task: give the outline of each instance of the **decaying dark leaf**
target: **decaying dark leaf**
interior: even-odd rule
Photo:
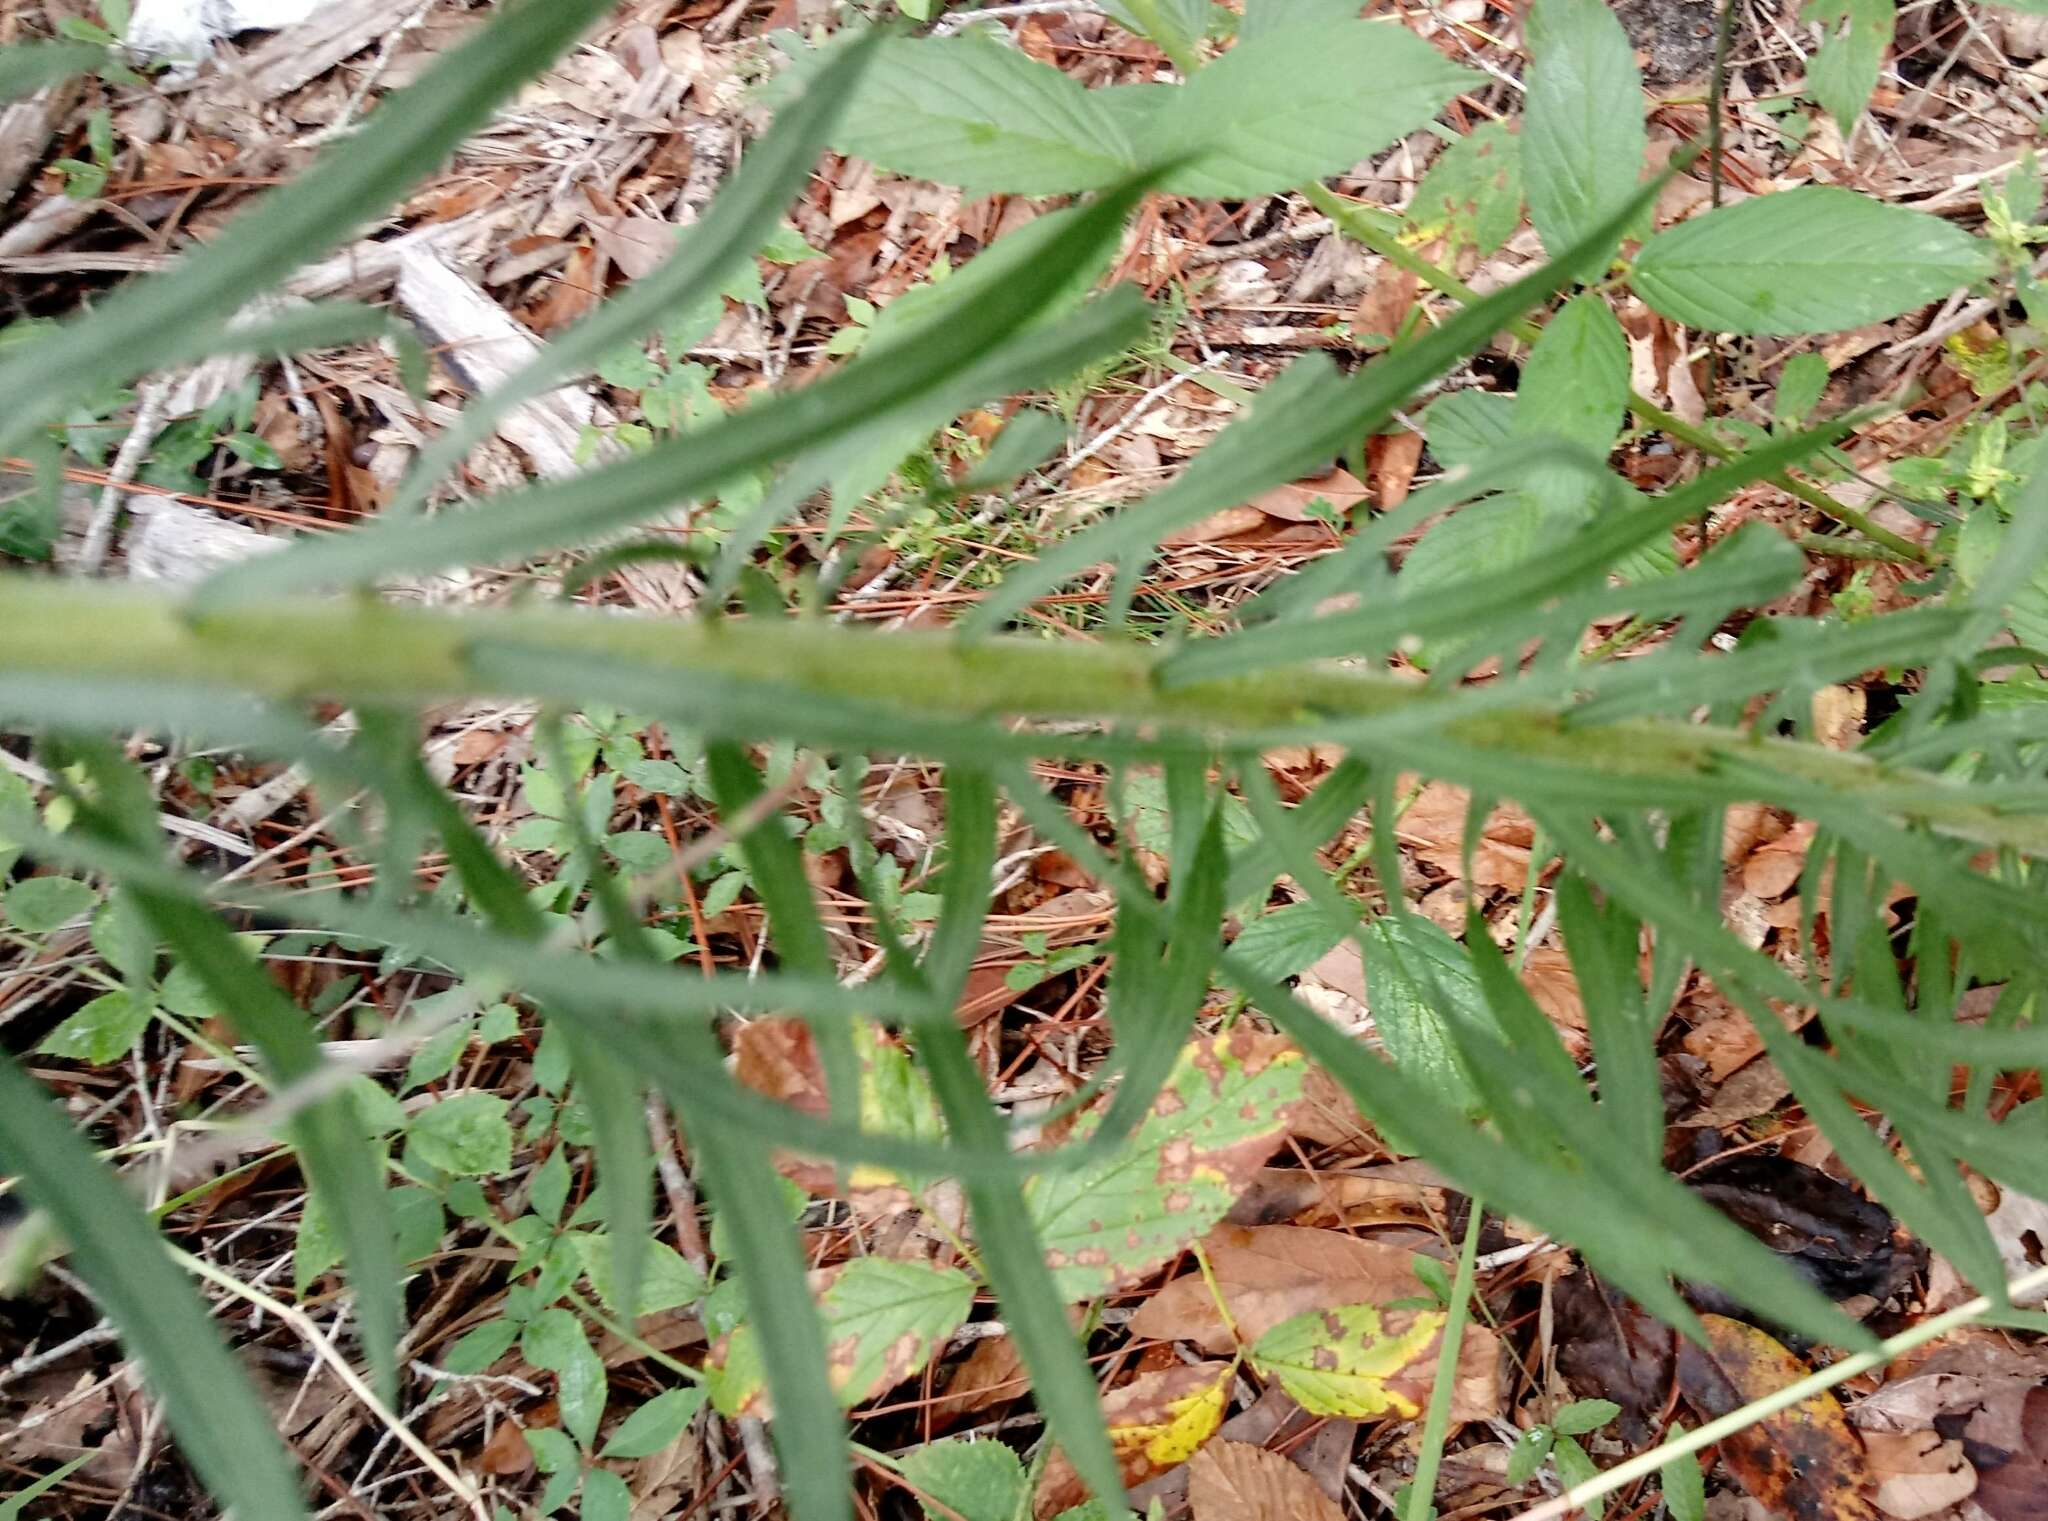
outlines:
[[[1924,1264],[1924,1250],[1916,1244],[1896,1245],[1890,1213],[1823,1172],[1772,1153],[1747,1153],[1709,1167],[1695,1177],[1693,1187],[1705,1198],[1782,1256],[1789,1266],[1837,1300],[1865,1294],[1884,1300]],[[1733,1307],[1715,1291],[1702,1287],[1694,1291],[1695,1302],[1719,1314]]]
[[[1822,1391],[1723,1440],[1719,1448],[1724,1463],[1771,1515],[1806,1521],[1874,1521],[1873,1480],[1862,1444],[1832,1392]],[[1681,1342],[1677,1359],[1679,1386],[1703,1418],[1715,1418],[1806,1377],[1812,1370],[1767,1333],[1735,1320],[1712,1314],[1700,1317],[1709,1346]]]
[[[1605,1398],[1621,1406],[1616,1428],[1631,1446],[1645,1445],[1660,1427],[1674,1382],[1674,1332],[1588,1270],[1558,1281],[1553,1293],[1554,1333],[1558,1369],[1573,1392],[1583,1398]]]

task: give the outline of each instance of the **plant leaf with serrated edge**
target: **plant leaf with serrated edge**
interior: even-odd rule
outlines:
[[[830,1374],[844,1404],[857,1404],[915,1374],[966,1319],[973,1303],[973,1282],[957,1269],[868,1257],[846,1264],[823,1296],[831,1358]]]
[[[904,1479],[915,1489],[929,1521],[1015,1521],[1028,1488],[1022,1463],[1014,1451],[998,1441],[953,1438],[925,1443],[905,1454],[901,1462]]]
[[[1525,186],[1532,220],[1551,259],[1559,261],[1625,204],[1637,190],[1647,145],[1641,76],[1627,34],[1604,0],[1538,0],[1527,21],[1531,60],[1520,136]],[[1571,252],[1571,273],[1585,281],[1599,276],[1619,235],[1600,239],[1583,252]]]
[[[1260,1042],[1249,1028],[1239,1027],[1226,1034],[1198,1039],[1183,1050],[1156,1101],[1122,1147],[1099,1163],[1030,1179],[1025,1200],[1062,1295],[1070,1301],[1105,1293],[1117,1284],[1154,1270],[1220,1220],[1283,1135],[1288,1109],[1300,1098],[1303,1074],[1298,1053]],[[1095,1127],[1094,1116],[1075,1127],[1077,1139]]]
[[[972,1310],[973,1282],[959,1270],[880,1258],[861,1258],[837,1270],[819,1298],[829,1353],[829,1378],[841,1404],[849,1408],[915,1375]],[[741,1324],[712,1359],[718,1374],[714,1390],[720,1411],[728,1415],[766,1413],[761,1378],[762,1363],[750,1324]]]
[[[1446,1317],[1442,1312],[1384,1312],[1376,1305],[1352,1305],[1308,1312],[1285,1321],[1258,1339],[1249,1352],[1253,1366],[1265,1376],[1278,1378],[1291,1397],[1311,1414],[1350,1419],[1368,1419],[1392,1411],[1410,1420],[1420,1413],[1420,1406],[1387,1382],[1424,1356],[1441,1333]]]
[[[1428,122],[1448,101],[1476,80],[1415,34],[1392,22],[1351,20],[1283,26],[1270,34],[1245,38],[1172,91],[1161,94],[1142,136],[1143,157],[1156,162],[1186,159],[1162,176],[1161,189],[1190,196],[1237,198],[1270,194],[1344,170]]]
[[[1058,194],[1096,189],[1130,173],[1138,161],[1115,112],[1105,109],[1096,96],[1060,70],[979,34],[960,37],[894,38],[885,44],[830,139],[838,149],[900,174],[963,187],[971,193]]]
[[[1831,186],[1806,185],[1711,210],[1655,235],[1638,251],[1629,282],[1646,303],[1667,317],[1705,329],[1753,335],[1796,335],[1837,331],[1891,318],[1936,300],[1990,273],[1990,246],[1940,218]]]

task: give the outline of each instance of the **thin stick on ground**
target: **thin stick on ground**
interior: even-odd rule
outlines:
[[[189,1271],[289,1325],[334,1372],[348,1390],[399,1443],[414,1455],[480,1521],[491,1521],[491,1513],[481,1496],[412,1431],[402,1418],[386,1406],[303,1312],[270,1296],[199,1257],[174,1248],[170,1255]]]

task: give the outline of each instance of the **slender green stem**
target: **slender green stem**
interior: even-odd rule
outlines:
[[[1519,1515],[1514,1521],[1548,1521],[1584,1507],[1587,1502],[1651,1475],[1674,1458],[1703,1449],[1868,1370],[1884,1366],[1907,1351],[1973,1322],[1994,1308],[1989,1296],[1981,1296],[1883,1341],[1875,1350],[1847,1356],[1819,1371],[1620,1464]],[[2031,1273],[2007,1285],[2007,1298],[2016,1299],[2048,1286],[2048,1267]]]
[[[1171,683],[1160,674],[1173,652],[1131,642],[1086,644],[1011,637],[969,641],[941,631],[876,632],[842,625],[743,620],[714,624],[538,608],[446,614],[366,600],[282,599],[196,619],[176,600],[138,589],[0,572],[0,702],[31,712],[80,712],[97,687],[119,695],[90,711],[132,716],[137,692],[422,703],[469,695],[643,704],[651,684],[672,682],[676,703],[760,732],[800,732],[819,707],[904,727],[909,749],[942,730],[958,745],[986,743],[989,718],[1088,719],[1244,749],[1300,742],[1361,721],[1413,719],[1445,696],[1392,677],[1309,662],[1248,675]],[[1459,759],[1512,758],[1534,789],[1599,777],[1609,797],[1665,797],[1697,787],[1771,802],[1821,786],[1887,814],[1985,844],[2048,852],[2048,817],[1936,777],[1857,754],[1670,719],[1579,720],[1562,701],[1525,705],[1439,718],[1428,727],[1436,768],[1450,780],[1467,780]]]
[[[1318,183],[1302,187],[1305,197],[1334,221],[1340,230],[1439,292],[1468,305],[1480,298],[1478,293],[1455,276],[1428,261],[1402,243],[1390,218],[1345,200]],[[1921,565],[1934,563],[1929,552],[1873,522],[1867,515],[1808,483],[1782,473],[1770,477],[1771,483],[1806,504],[1851,527],[1911,563]],[[1731,459],[1739,452],[1703,428],[1687,422],[1630,390],[1628,407],[1640,420],[1719,460]],[[1521,319],[1507,328],[1521,342],[1533,343],[1541,330],[1533,320]]]
[[[1434,1381],[1424,1427],[1415,1477],[1410,1487],[1403,1521],[1429,1521],[1435,1488],[1446,1438],[1463,1336],[1469,1319],[1475,1276],[1477,1247],[1484,1215],[1483,1201],[1474,1196],[1468,1200],[1468,1220],[1451,1294],[1448,1319],[1443,1330]]]

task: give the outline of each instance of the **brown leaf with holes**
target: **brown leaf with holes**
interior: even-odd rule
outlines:
[[[1236,1365],[1229,1362],[1205,1362],[1144,1373],[1102,1399],[1103,1414],[1124,1482],[1130,1488],[1189,1461],[1213,1436],[1222,1422]],[[1086,1499],[1087,1489],[1062,1451],[1053,1451],[1034,1495],[1033,1510],[1037,1518],[1052,1517]]]
[[[1190,1463],[1190,1499],[1194,1521],[1342,1521],[1344,1513],[1320,1490],[1308,1474],[1285,1456],[1248,1443],[1218,1440],[1199,1451]]]
[[[1822,1391],[1723,1440],[1720,1450],[1723,1461],[1770,1514],[1805,1521],[1871,1521],[1876,1515],[1871,1470],[1862,1444],[1832,1392]],[[1807,1377],[1811,1369],[1765,1332],[1720,1315],[1701,1316],[1707,1347],[1682,1341],[1677,1357],[1680,1388],[1704,1419],[1713,1419]]]

